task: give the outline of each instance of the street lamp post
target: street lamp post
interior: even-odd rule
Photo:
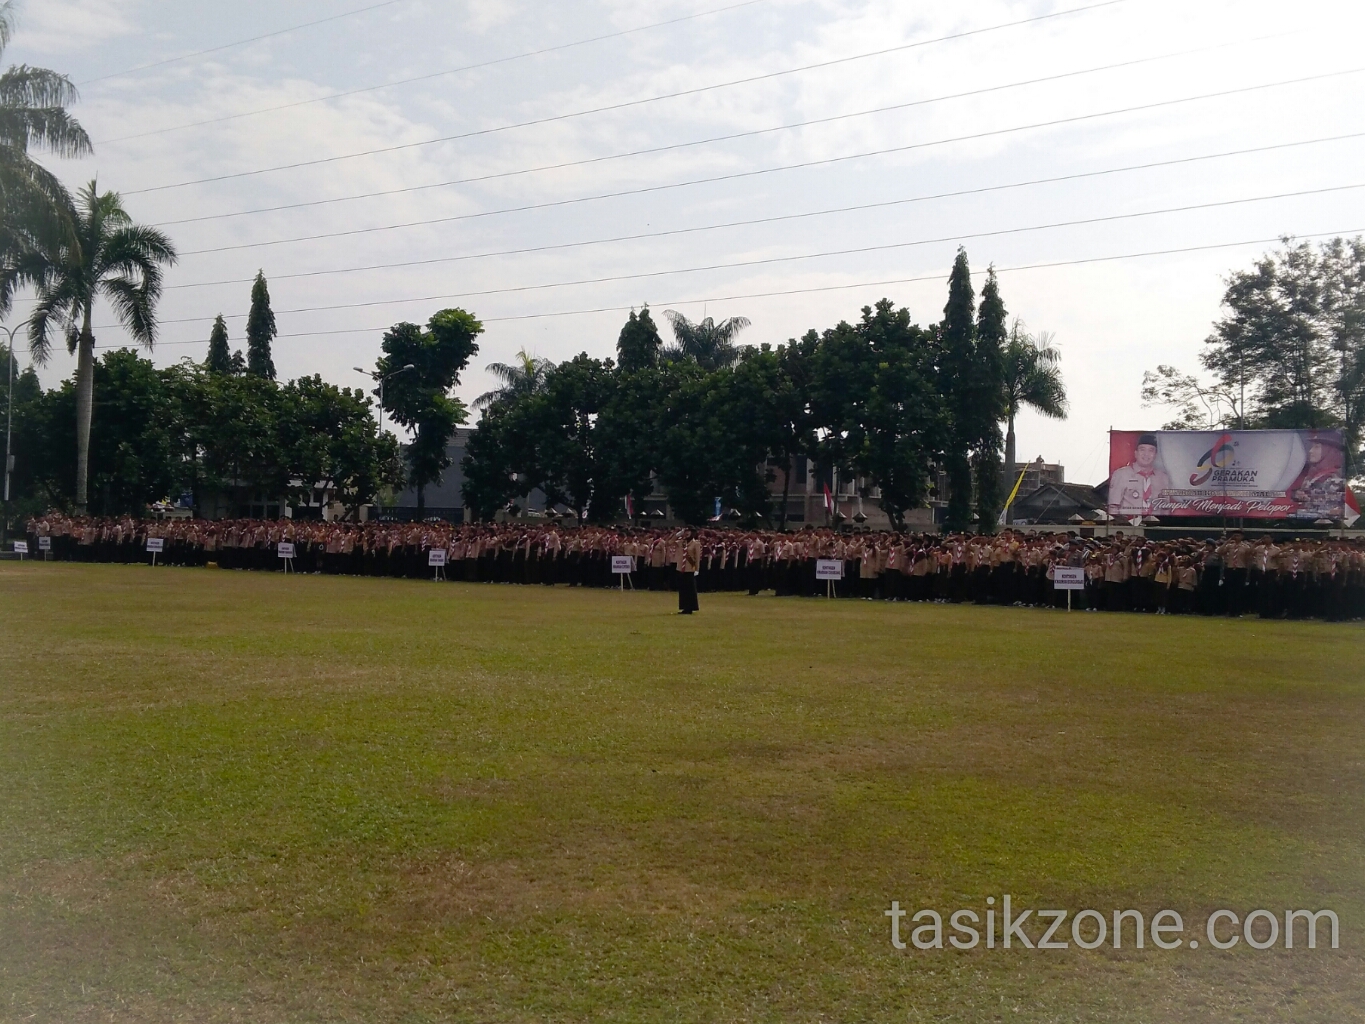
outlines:
[[[8,334],[7,363],[8,385],[4,483],[4,500],[6,507],[6,530],[8,526],[8,504],[10,500],[10,480],[13,467],[12,440],[14,362],[14,336],[19,327],[7,328],[0,326],[0,331],[4,331]]]
[[[384,384],[389,379],[402,373],[415,370],[415,364],[409,363],[401,368],[386,375],[382,375],[376,372],[367,371],[359,367],[353,367],[355,371],[365,375],[378,382],[378,395],[379,399],[378,418],[378,424],[379,432],[382,433],[383,403]]]

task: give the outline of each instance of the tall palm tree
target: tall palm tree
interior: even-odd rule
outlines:
[[[26,283],[16,264],[22,253],[56,244],[59,233],[70,228],[71,199],[59,180],[30,157],[30,149],[39,148],[63,157],[78,157],[92,152],[89,137],[64,108],[78,98],[75,88],[67,77],[42,68],[12,66],[0,76],[0,315],[8,312],[15,289]],[[0,4],[0,54],[8,43],[13,30],[13,4],[8,0]]]
[[[513,364],[495,362],[487,365],[486,370],[502,382],[502,386],[480,395],[474,402],[475,408],[484,409],[501,400],[533,394],[542,388],[548,375],[554,368],[555,364],[549,360],[533,357],[523,349],[516,354]]]
[[[676,344],[663,349],[665,359],[678,360],[690,358],[706,369],[713,370],[732,365],[737,361],[739,353],[734,343],[735,336],[752,323],[746,317],[731,317],[718,324],[709,316],[696,324],[674,310],[667,310],[663,313],[672,326]]]
[[[1028,332],[1021,320],[1015,319],[1004,352],[1004,382],[1007,423],[1005,460],[1011,472],[1017,466],[1015,420],[1020,409],[1027,406],[1047,417],[1058,419],[1066,419],[1068,403],[1060,368],[1061,352],[1052,344],[1053,334],[1043,331],[1036,337]]]
[[[72,232],[56,246],[20,258],[21,271],[35,286],[38,302],[29,320],[30,349],[36,361],[45,362],[50,350],[50,334],[54,324],[63,331],[69,350],[77,353],[77,466],[75,486],[77,512],[83,514],[87,503],[88,460],[93,394],[93,368],[95,339],[91,325],[93,308],[100,297],[107,299],[123,327],[137,341],[151,349],[157,331],[155,308],[162,291],[162,267],[174,264],[177,257],[171,241],[159,230],[133,224],[116,192],[99,193],[95,180],[78,192]]]

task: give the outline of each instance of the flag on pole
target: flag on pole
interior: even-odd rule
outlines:
[[[834,502],[830,491],[828,485],[823,485],[824,505],[826,511],[830,513],[834,512]]]

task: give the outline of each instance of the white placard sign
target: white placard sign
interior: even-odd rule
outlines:
[[[38,548],[42,551],[50,551],[51,547],[51,536],[40,536],[38,539]]]
[[[15,554],[27,555],[29,552],[27,541],[13,541],[13,550]]]
[[[1085,587],[1085,569],[1078,567],[1059,567],[1053,569],[1054,590],[1068,590],[1083,591]]]
[[[621,556],[613,555],[611,558],[613,574],[629,574],[633,572],[634,568],[634,560],[633,556]]]
[[[146,544],[146,551],[150,553],[160,553],[164,552],[164,538],[158,537],[148,537]]]
[[[447,563],[447,549],[434,549],[429,549],[428,556],[428,563],[429,567],[444,567]]]
[[[844,564],[842,560],[834,559],[817,559],[816,566],[816,579],[830,581],[844,579]]]
[[[293,542],[282,541],[278,543],[277,552],[278,557],[284,559],[293,559],[295,556],[295,546]]]

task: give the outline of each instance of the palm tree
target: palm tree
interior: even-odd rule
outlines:
[[[487,392],[475,399],[474,407],[484,409],[499,401],[534,394],[543,388],[546,378],[556,365],[551,361],[530,356],[524,348],[517,353],[513,364],[495,362],[487,365],[486,370],[502,382],[503,386]]]
[[[690,358],[706,369],[713,370],[732,365],[738,358],[738,351],[733,342],[736,335],[752,323],[746,317],[731,317],[718,324],[710,316],[695,324],[674,310],[667,310],[663,313],[672,326],[676,344],[665,348],[663,357],[675,361]]]
[[[1043,331],[1036,337],[1027,332],[1022,321],[1016,318],[1004,351],[1004,373],[1005,405],[1008,424],[1005,459],[1011,473],[1017,465],[1016,452],[1015,419],[1021,408],[1027,406],[1047,417],[1058,419],[1066,419],[1068,402],[1059,364],[1062,353],[1052,344],[1053,334]]]
[[[155,307],[162,290],[162,267],[175,263],[177,256],[171,241],[159,230],[133,224],[116,192],[99,193],[95,180],[78,192],[71,233],[56,246],[20,258],[21,273],[35,285],[38,301],[29,321],[30,349],[36,361],[45,363],[50,350],[50,332],[54,323],[63,330],[69,350],[77,353],[76,397],[77,401],[77,465],[75,486],[77,513],[83,515],[87,502],[88,459],[93,395],[93,368],[95,339],[91,324],[93,306],[101,296],[108,300],[122,325],[134,339],[151,349],[156,333]]]
[[[57,177],[36,163],[29,154],[32,148],[41,148],[63,157],[77,157],[91,153],[91,142],[83,129],[64,109],[78,97],[75,88],[67,77],[39,67],[13,66],[0,75],[0,315],[8,312],[15,289],[26,282],[17,265],[21,253],[56,244],[59,234],[70,227],[71,199]],[[13,29],[13,4],[8,0],[0,4],[0,54],[5,49]]]

